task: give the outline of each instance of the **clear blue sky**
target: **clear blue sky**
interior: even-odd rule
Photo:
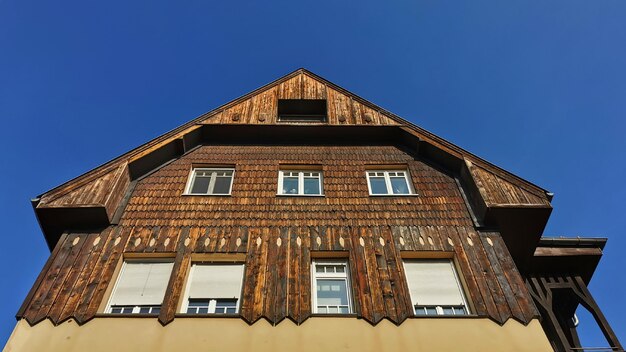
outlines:
[[[260,1],[70,1],[0,0],[0,115],[2,132],[0,165],[1,275],[5,289],[0,291],[0,342],[7,339],[16,321],[13,317],[49,253],[28,200],[197,116],[297,68],[304,67],[461,146],[474,153],[555,193],[553,213],[544,235],[599,236],[610,238],[605,253],[590,287],[617,334],[626,344],[626,277],[624,273],[626,241],[626,165],[626,1],[620,0],[464,1],[277,1],[270,4]],[[606,345],[583,328],[583,338],[587,345]]]

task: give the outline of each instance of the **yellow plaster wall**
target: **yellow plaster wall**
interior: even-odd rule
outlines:
[[[331,318],[313,317],[298,327],[290,321],[285,321],[274,327],[265,321],[260,321],[251,326],[239,319],[217,318],[178,318],[163,328],[155,318],[136,318],[98,317],[80,327],[71,320],[55,327],[47,320],[32,327],[24,320],[18,322],[4,350],[8,352],[27,351],[72,351],[105,352],[146,351],[257,351],[261,352],[292,351],[323,351],[327,352],[340,351],[376,352],[391,351],[485,351],[527,351],[531,352],[552,351],[539,322],[534,319],[527,327],[510,319],[503,327],[487,319],[469,318],[409,319],[398,327],[386,320],[375,326],[354,318]]]

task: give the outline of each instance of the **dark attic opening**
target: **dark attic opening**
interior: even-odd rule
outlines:
[[[327,101],[324,99],[278,99],[278,122],[327,122]]]

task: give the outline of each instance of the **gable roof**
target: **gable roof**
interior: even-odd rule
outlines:
[[[284,127],[277,119],[277,99],[327,99],[328,120],[323,126],[331,126],[392,128],[401,132],[405,138],[411,138],[420,152],[445,164],[452,161],[462,178],[469,182],[471,190],[480,200],[472,201],[481,219],[485,217],[488,209],[494,207],[538,207],[550,209],[551,194],[544,189],[507,171],[420,127],[360,97],[305,69],[301,68],[206,113],[104,164],[42,194],[32,201],[42,228],[49,238],[46,223],[67,209],[79,210],[87,223],[92,223],[92,217],[107,217],[110,224],[125,193],[132,181],[176,155],[181,155],[202,141],[206,130],[217,129],[227,126],[258,126],[267,129]],[[99,221],[104,227],[107,221]],[[56,241],[48,239],[50,245]],[[314,127],[308,124],[305,128]]]

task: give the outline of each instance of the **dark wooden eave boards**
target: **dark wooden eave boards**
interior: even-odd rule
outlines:
[[[526,262],[531,258],[551,211],[551,193],[498,167],[330,82],[304,69],[300,69],[199,117],[143,145],[37,197],[32,203],[49,247],[53,249],[64,231],[93,230],[115,224],[116,215],[123,211],[125,198],[132,189],[133,182],[201,145],[269,144],[298,145],[396,145],[408,149],[416,156],[446,170],[458,178],[476,217],[478,227],[500,229],[509,250],[517,262]],[[297,79],[303,92],[307,90],[304,81],[313,82],[324,89],[328,99],[342,97],[333,105],[329,99],[329,110],[341,100],[377,115],[379,123],[372,122],[371,116],[362,113],[362,123],[358,122],[354,111],[348,113],[354,115],[334,117],[327,123],[300,124],[268,123],[265,117],[259,117],[255,124],[242,123],[240,113],[228,113],[232,107],[252,101],[258,95],[271,89],[283,89],[284,85]],[[60,201],[81,187],[89,187],[100,178],[108,180],[92,187],[110,187],[116,195],[104,197],[96,202],[76,204]],[[492,190],[500,182],[509,185],[512,194],[494,194]],[[231,117],[224,123],[226,114]],[[306,94],[298,93],[301,98]],[[222,116],[219,122],[216,116]]]

